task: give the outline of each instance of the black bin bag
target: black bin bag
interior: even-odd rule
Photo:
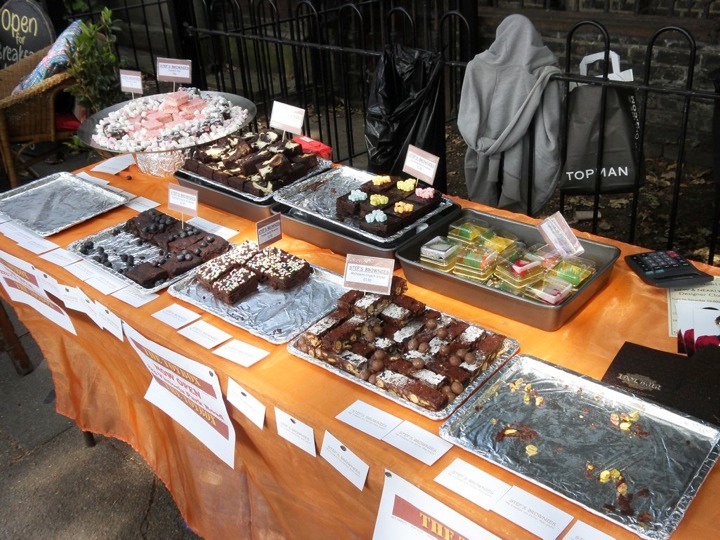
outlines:
[[[386,47],[378,63],[371,83],[366,114],[365,137],[368,154],[368,170],[378,174],[401,175],[409,144],[415,146],[440,158],[435,178],[434,188],[446,192],[443,79],[443,62],[440,54],[396,45]]]

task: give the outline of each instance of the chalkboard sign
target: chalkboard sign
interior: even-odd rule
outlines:
[[[53,26],[41,6],[32,0],[9,0],[0,7],[0,67],[4,68],[41,49],[53,43],[56,38]]]

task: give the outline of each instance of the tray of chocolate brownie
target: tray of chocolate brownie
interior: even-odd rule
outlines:
[[[397,276],[393,280],[391,295],[382,295],[353,290],[347,291],[337,302],[333,310],[313,324],[287,346],[290,353],[427,417],[438,420],[446,418],[519,349],[518,342],[499,333],[438,311],[406,294],[407,281]]]
[[[274,197],[275,201],[293,209],[308,222],[344,232],[358,238],[371,241],[378,246],[397,245],[414,234],[418,226],[426,223],[430,218],[457,206],[431,186],[415,178],[402,178],[384,175],[377,175],[349,167],[334,168],[279,190]]]
[[[311,153],[304,153],[300,144],[291,140],[283,139],[282,135],[272,130],[262,130],[258,132],[249,131],[224,137],[212,143],[194,148],[176,175],[179,180],[196,182],[213,188],[235,197],[258,204],[267,204],[278,189],[307,178],[330,168],[332,163]]]
[[[500,369],[440,427],[440,437],[527,479],[644,538],[668,539],[677,527],[706,477],[717,461],[719,453],[720,432],[718,427],[575,372],[527,355],[516,355]]]
[[[170,286],[169,293],[255,335],[275,344],[285,343],[300,333],[320,316],[325,315],[335,306],[338,298],[343,294],[342,277],[309,263],[303,259],[273,246],[259,249],[255,242],[246,241],[214,259],[198,267],[196,271]]]
[[[67,249],[142,292],[156,292],[167,287],[198,266],[229,250],[231,245],[223,238],[195,227],[155,209],[149,209],[128,220],[123,224],[111,227],[90,236],[72,242]]]

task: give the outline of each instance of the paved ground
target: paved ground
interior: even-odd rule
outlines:
[[[87,448],[81,432],[72,421],[56,413],[54,390],[50,373],[39,349],[29,333],[17,321],[11,308],[7,310],[16,323],[16,331],[36,367],[33,372],[23,377],[18,376],[5,350],[0,353],[0,540],[9,539],[173,539],[189,540],[198,538],[185,524],[166,488],[140,456],[126,444],[111,438],[96,437],[96,446]],[[86,155],[68,156],[63,164],[38,166],[43,176],[57,170],[73,170],[88,164]]]

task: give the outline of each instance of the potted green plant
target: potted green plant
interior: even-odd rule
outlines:
[[[80,120],[122,100],[119,77],[120,58],[117,52],[115,32],[119,30],[114,24],[111,10],[106,7],[102,11],[98,22],[80,22],[81,31],[69,50],[69,71],[75,83],[68,90],[75,98],[77,108],[81,111],[76,114]]]

